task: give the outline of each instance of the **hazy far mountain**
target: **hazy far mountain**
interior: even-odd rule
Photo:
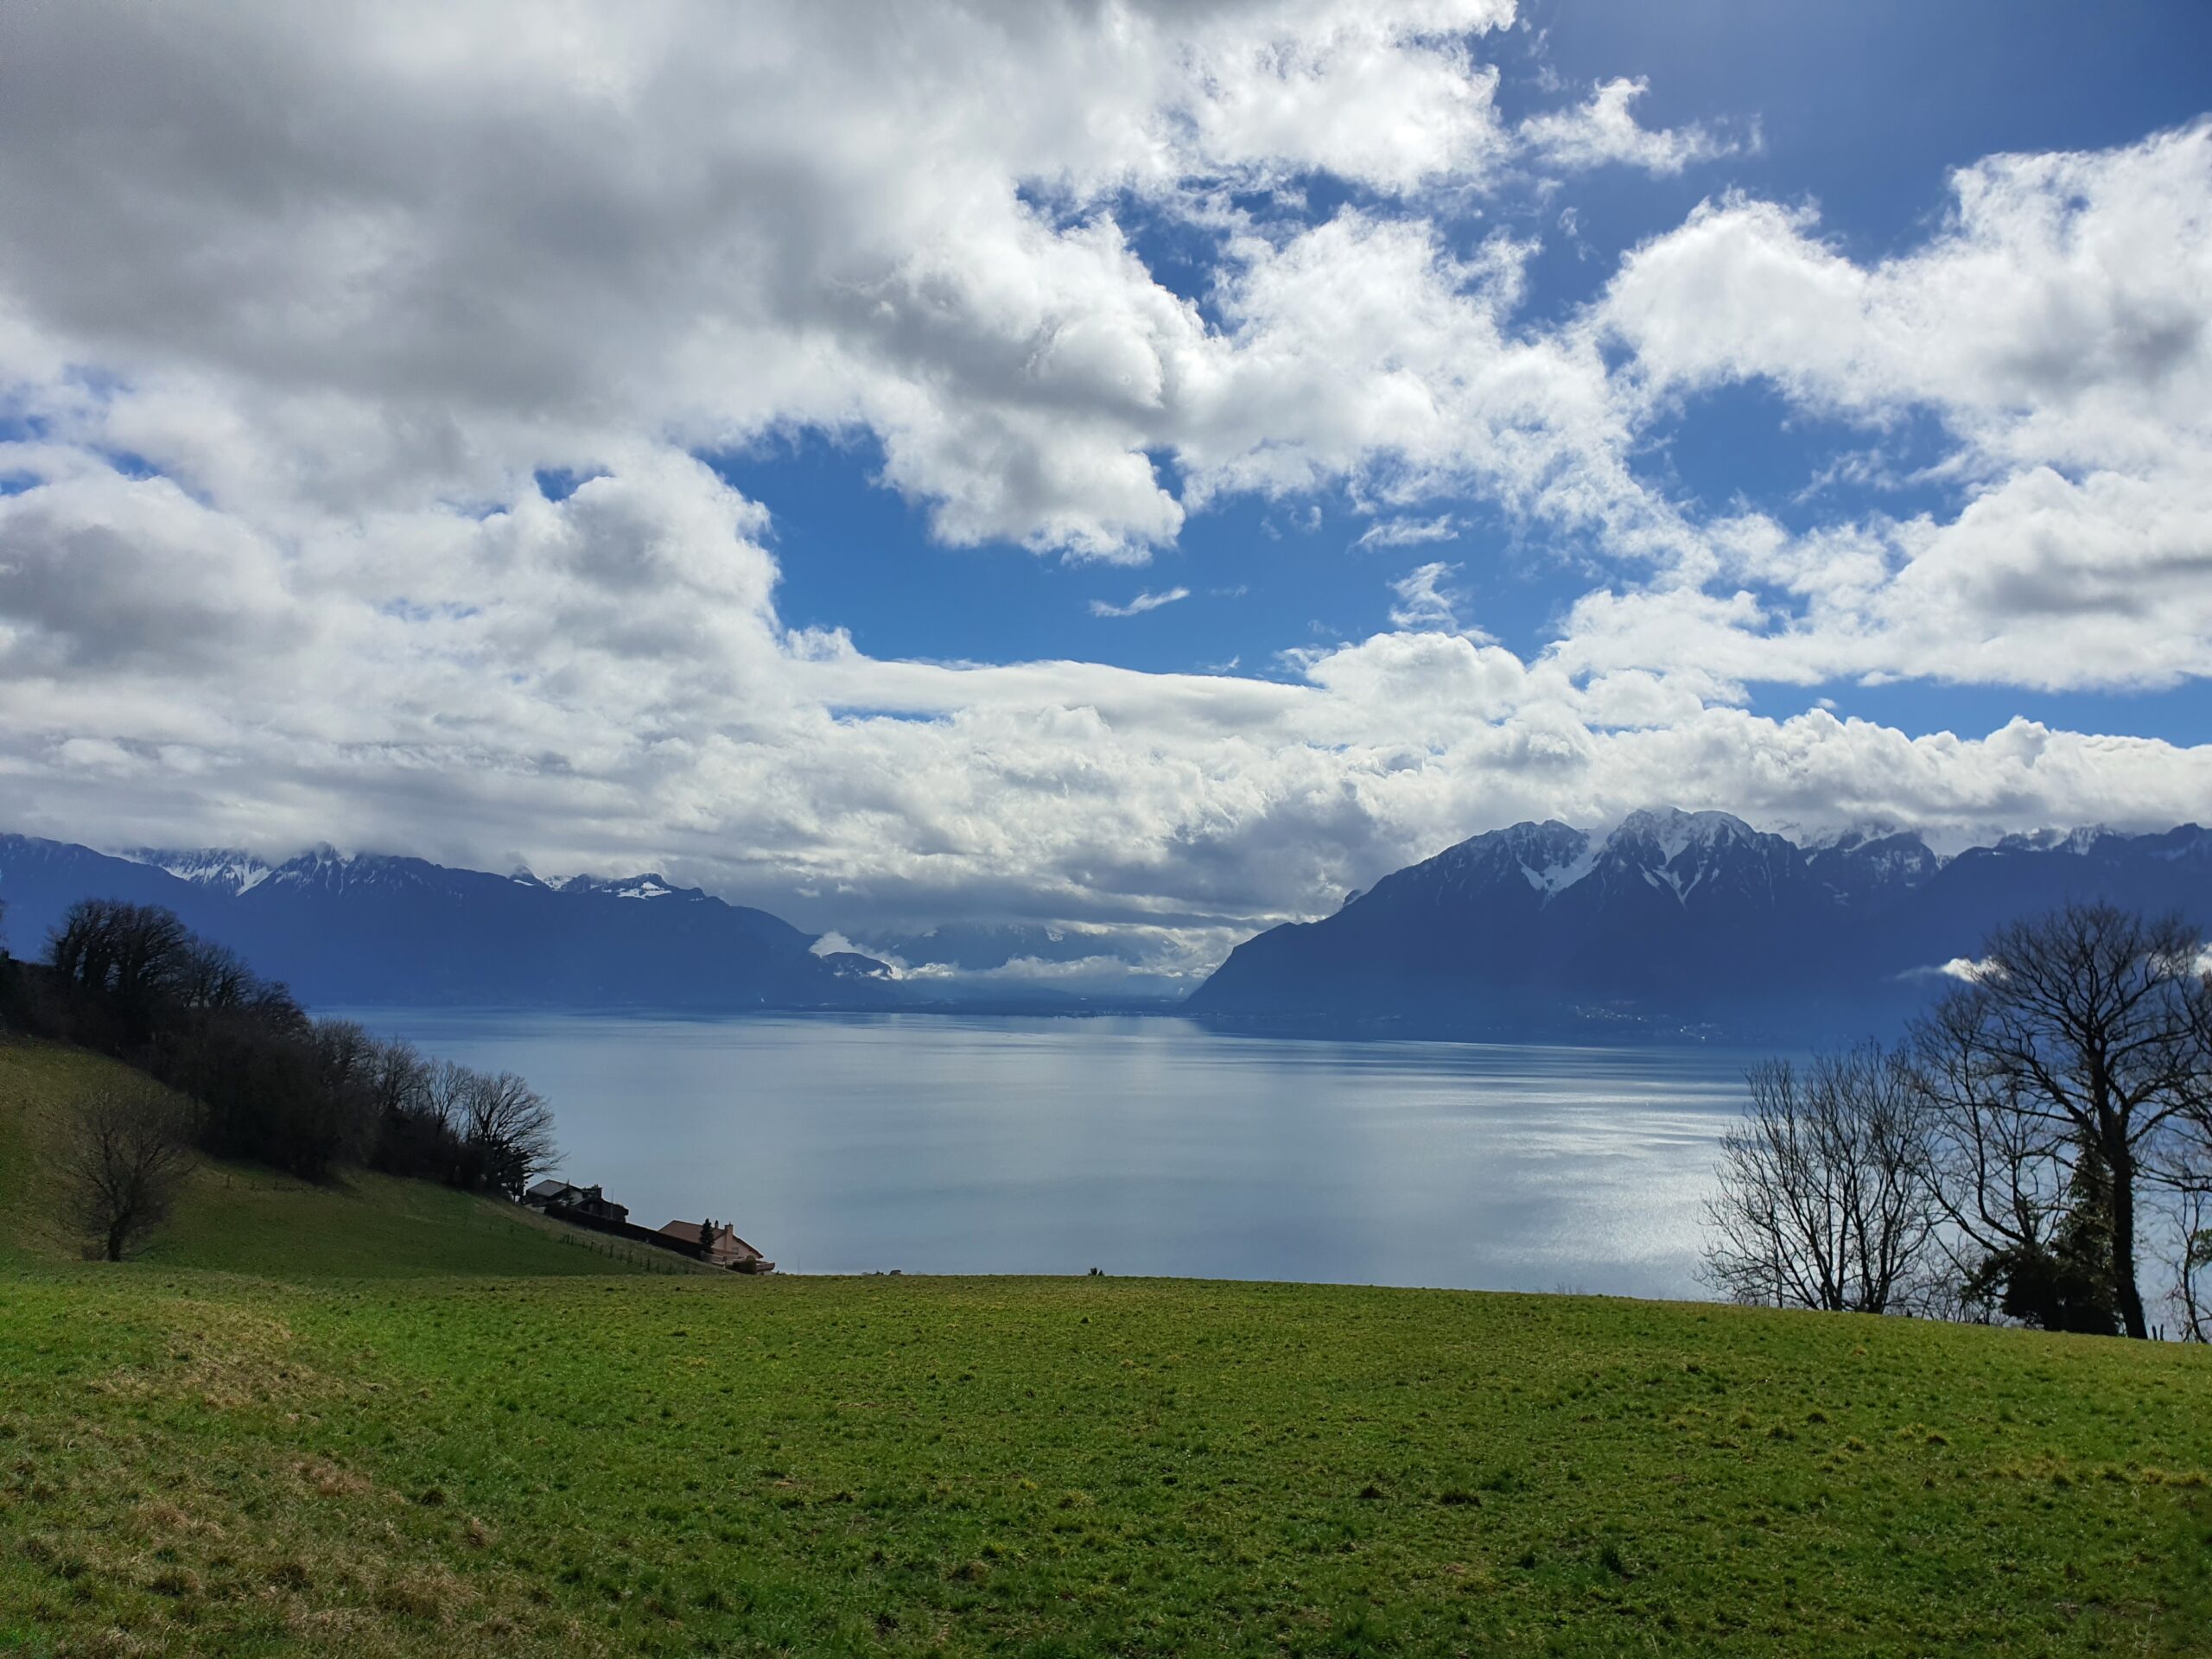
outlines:
[[[552,887],[524,870],[506,875],[444,868],[419,859],[315,850],[273,866],[238,852],[147,850],[118,858],[69,843],[0,835],[0,892],[8,943],[17,956],[41,955],[48,931],[77,899],[118,898],[170,907],[196,931],[235,948],[260,975],[285,982],[309,1005],[423,1003],[690,1009],[885,1007],[894,999],[887,969],[855,952],[815,953],[816,938],[764,911],[733,905],[650,873],[613,880],[580,876]]]

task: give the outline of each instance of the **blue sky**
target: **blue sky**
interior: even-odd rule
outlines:
[[[1821,234],[1866,263],[1923,243],[1948,207],[1948,172],[2001,149],[2101,149],[2190,120],[2212,105],[2212,9],[2121,5],[2090,23],[2078,6],[1994,1],[1769,7],[1705,0],[1658,8],[1629,0],[1554,1],[1522,8],[1531,31],[1505,37],[1497,104],[1516,116],[1560,106],[1589,85],[1623,75],[1649,81],[1637,114],[1653,128],[1713,123],[1763,143],[1669,178],[1608,169],[1480,207],[1452,228],[1467,240],[1502,222],[1527,224],[1545,239],[1523,315],[1554,318],[1592,300],[1629,246],[1677,226],[1700,200],[1730,190],[1818,204]],[[1372,523],[1332,491],[1294,502],[1233,500],[1190,519],[1173,545],[1138,569],[1035,558],[1011,543],[932,547],[925,512],[880,484],[881,451],[865,436],[780,434],[713,460],[720,474],[774,512],[784,615],[800,626],[842,626],[872,655],[989,661],[1066,657],[1154,671],[1219,671],[1284,678],[1283,650],[1358,638],[1388,626],[1391,580],[1433,558],[1459,562],[1465,617],[1525,656],[1554,639],[1563,611],[1590,583],[1557,540],[1503,520],[1479,497],[1439,498],[1417,517],[1454,520],[1449,539],[1400,547],[1359,546]],[[1638,463],[1667,492],[1715,505],[1740,497],[1796,524],[1851,510],[1955,512],[1961,490],[1935,483],[1874,491],[1840,485],[1809,503],[1797,499],[1841,452],[1868,446],[1864,429],[1805,415],[1752,385],[1707,395]],[[1925,680],[1868,687],[1849,681],[1751,688],[1752,709],[1791,713],[1816,701],[1910,731],[1983,734],[2018,715],[2056,725],[2197,741],[2212,734],[2212,692],[2201,679],[2162,692],[2033,691]],[[1207,292],[1210,240],[1154,224],[1133,238],[1156,277],[1197,299]],[[1929,465],[1942,453],[1938,432],[1883,433],[1897,472]],[[1133,618],[1098,618],[1088,607],[1181,588],[1192,596]],[[1577,236],[1560,233],[1559,214],[1573,208]]]
[[[19,829],[110,846],[212,844],[278,855],[314,842],[553,874],[652,869],[856,938],[956,922],[1061,931],[1110,971],[1187,980],[1243,937],[1474,832],[1543,816],[1599,828],[1647,804],[1724,809],[1792,834],[1907,827],[1948,846],[2046,826],[2164,827],[2212,807],[2212,12],[2200,5],[1628,3],[1626,0],[760,1],[740,29],[710,0],[580,0],[554,32],[521,0],[296,7],[92,0],[18,18],[0,69],[0,761]]]

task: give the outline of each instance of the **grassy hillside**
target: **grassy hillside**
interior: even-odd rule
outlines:
[[[336,1185],[318,1186],[251,1166],[203,1163],[189,1180],[173,1220],[145,1251],[144,1264],[302,1278],[447,1274],[504,1275],[653,1272],[691,1274],[702,1270],[659,1251],[579,1232],[512,1206],[423,1183],[359,1173]],[[68,1100],[105,1082],[144,1080],[116,1063],[81,1051],[42,1042],[0,1042],[0,1262],[32,1262],[74,1259],[82,1245],[62,1227],[40,1165]]]
[[[1895,1321],[1572,1298],[1128,1281],[508,1277],[281,1278],[298,1260],[254,1260],[262,1278],[186,1266],[198,1221],[164,1261],[0,1268],[0,1652],[865,1654],[2053,1653],[2202,1651],[2212,1597],[2212,1367],[2199,1351]]]
[[[120,1630],[175,1651],[570,1651],[1090,1654],[1543,1652],[2185,1652],[2207,1629],[2212,1376],[2202,1353],[1891,1322],[1565,1299],[1116,1281],[413,1281],[307,1288],[133,1266],[19,1275],[0,1306],[0,1651]]]

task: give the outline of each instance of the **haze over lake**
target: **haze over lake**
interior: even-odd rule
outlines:
[[[380,1008],[353,1015],[442,1058],[522,1073],[556,1105],[566,1179],[602,1185],[645,1225],[713,1214],[791,1271],[1165,1274],[1694,1296],[1700,1205],[1711,1184],[1715,1141],[1741,1103],[1744,1056],[1726,1051],[1293,1041],[1222,1035],[1177,1019],[960,1019],[925,1016],[739,1017],[711,1020]]]

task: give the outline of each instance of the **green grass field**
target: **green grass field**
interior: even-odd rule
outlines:
[[[464,1248],[441,1194],[302,1190],[230,1211],[257,1219],[219,1241],[219,1186],[160,1252],[120,1268],[77,1263],[21,1243],[0,1276],[0,1652],[866,1654],[2185,1653],[2212,1645],[2212,1364],[2202,1351],[1852,1318],[1567,1298],[1166,1281],[575,1276],[566,1245],[485,1243],[500,1273],[393,1269],[383,1249],[411,1228]],[[22,1065],[79,1066],[79,1058],[0,1051],[0,1111],[44,1088]],[[22,1132],[0,1144],[18,1206]],[[328,1238],[294,1248],[292,1218]]]

